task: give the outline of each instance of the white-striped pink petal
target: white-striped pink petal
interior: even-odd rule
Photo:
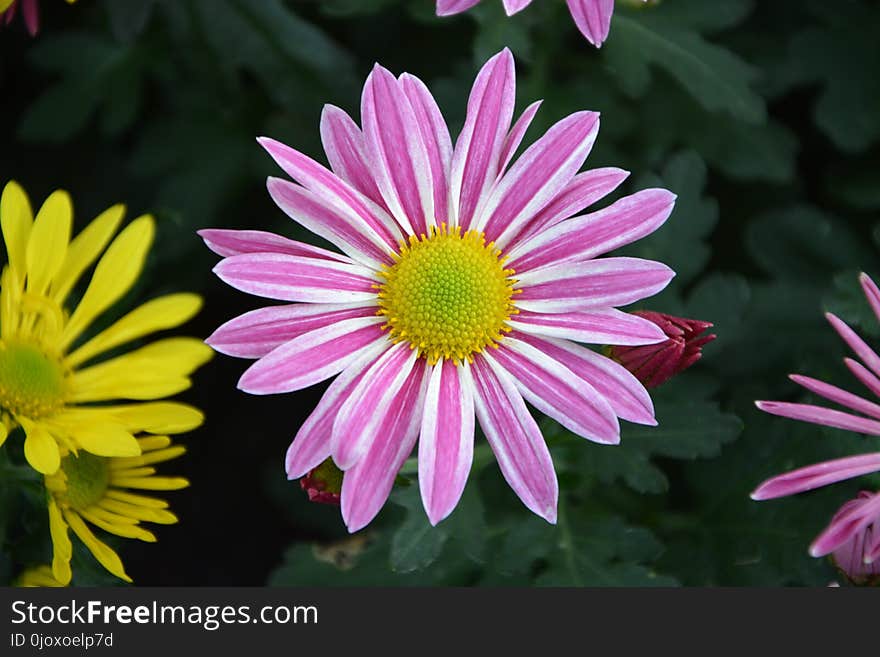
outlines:
[[[801,375],[791,375],[789,378],[796,383],[813,392],[831,401],[847,407],[858,412],[880,419],[880,405],[872,402],[835,386],[813,378]]]
[[[333,172],[343,180],[379,205],[384,204],[372,174],[362,131],[345,111],[330,104],[324,106],[320,122],[320,133],[326,156]]]
[[[434,223],[433,186],[430,161],[414,111],[396,77],[377,63],[368,77],[363,90],[361,105],[362,121],[367,150],[374,167],[374,177],[380,192],[392,214],[408,234],[427,234],[428,227]]]
[[[607,38],[610,28],[610,24],[614,8],[614,0],[566,0],[570,12],[578,28],[591,44],[599,48]]]
[[[871,278],[867,274],[863,273],[859,275],[859,280],[865,295],[878,321],[880,321],[880,290]]]
[[[272,139],[264,137],[257,139],[281,168],[304,187],[323,199],[353,222],[362,222],[392,248],[396,246],[400,236],[399,228],[384,209],[327,169],[312,159],[296,150]]]
[[[880,471],[880,452],[878,452],[822,462],[773,477],[765,481],[752,492],[751,497],[755,500],[763,500],[787,496],[822,487],[834,483],[873,472]]]
[[[362,265],[342,263],[333,261],[271,253],[252,253],[228,257],[218,263],[213,270],[219,278],[234,288],[259,296],[279,300],[322,303],[371,301],[376,298],[375,280],[371,271]]]
[[[253,230],[203,229],[197,232],[212,251],[224,257],[249,253],[282,253],[287,255],[329,259],[341,262],[352,263],[351,259],[341,254],[308,244],[288,239],[273,233]]]
[[[876,494],[869,497],[858,500],[848,508],[837,514],[829,525],[814,541],[811,545],[809,551],[812,557],[821,557],[830,553],[852,538],[857,533],[863,531],[866,527],[880,518],[880,494]]]
[[[295,391],[315,384],[337,374],[354,361],[363,350],[378,342],[387,342],[387,336],[380,328],[385,319],[378,317],[345,319],[326,328],[308,332],[293,339],[276,348],[249,367],[240,378],[238,388],[252,394],[271,394]]]
[[[572,114],[556,123],[524,152],[498,182],[470,227],[485,231],[487,241],[514,236],[542,209],[565,188],[583,165],[592,147],[599,129],[599,113],[583,111]]]
[[[641,382],[623,366],[609,358],[568,341],[558,339],[516,334],[516,337],[564,365],[583,381],[588,382],[609,405],[617,416],[625,420],[643,425],[657,426],[653,405],[650,395]]]
[[[523,291],[516,299],[517,307],[536,312],[557,313],[625,305],[656,294],[664,288],[674,276],[674,272],[662,263],[634,258],[614,257],[588,261],[547,266],[518,275],[518,287]]]
[[[846,343],[870,370],[876,375],[880,376],[880,356],[863,341],[847,324],[831,313],[826,313],[826,317],[832,326]]]
[[[872,373],[860,363],[850,358],[845,358],[844,362],[853,375],[874,394],[880,397],[880,380]]]
[[[480,0],[437,0],[436,13],[439,16],[445,16],[452,15],[466,11],[480,2]]]
[[[623,312],[613,308],[588,311],[546,314],[522,310],[507,321],[510,327],[526,333],[566,339],[589,344],[635,346],[658,343],[669,339],[655,323],[636,315]]]
[[[228,355],[245,358],[260,358],[287,341],[313,330],[324,328],[346,319],[361,317],[371,317],[376,315],[376,305],[326,304],[295,304],[260,308],[238,316],[220,326],[204,341],[218,352]]]
[[[285,214],[310,231],[328,240],[353,259],[374,268],[393,262],[390,254],[398,247],[391,247],[388,242],[369,226],[350,213],[341,211],[316,194],[301,186],[279,178],[269,177],[267,181],[267,188],[272,199]],[[402,238],[402,233],[398,230],[397,234]]]
[[[509,244],[513,247],[569,218],[611,193],[629,176],[629,172],[618,168],[609,167],[585,171],[576,175],[557,196],[534,217],[516,236],[509,240]],[[508,239],[499,240],[499,246],[506,246]]]
[[[573,432],[592,441],[604,444],[617,444],[620,440],[620,430],[617,417],[606,399],[588,382],[550,355],[511,335],[502,340],[499,348],[483,356],[489,361],[497,361],[512,378],[522,396],[534,406]]]
[[[549,451],[539,429],[511,378],[498,365],[492,365],[480,355],[474,359],[472,371],[475,388],[475,412],[485,435],[495,455],[502,473],[508,483],[527,508],[555,525],[557,516],[558,482]]]
[[[589,259],[633,242],[653,232],[663,224],[672,212],[676,196],[665,189],[648,189],[620,199],[607,208],[559,223],[518,244],[510,251],[507,265],[519,273],[545,266]]]
[[[506,170],[508,165],[519,147],[525,135],[543,101],[539,99],[528,106],[514,124],[504,143],[500,157],[500,163],[498,172],[498,176],[503,175]]]
[[[805,404],[771,401],[755,401],[757,407],[762,410],[771,414],[830,427],[848,430],[871,435],[880,435],[880,422],[843,412],[823,407]]]
[[[473,460],[474,418],[473,385],[468,364],[457,366],[450,360],[442,360],[432,368],[425,401],[420,434],[418,460],[419,473],[418,477],[422,501],[430,522],[435,525],[449,515],[457,504],[463,492]]]
[[[365,372],[385,350],[390,347],[390,342],[379,342],[368,348],[333,380],[310,415],[301,426],[288,449],[285,460],[285,467],[289,479],[296,479],[302,477],[310,470],[316,467],[330,456],[332,451],[332,433],[334,420],[342,404],[348,397],[353,389],[362,379]]]
[[[471,221],[481,200],[495,181],[499,169],[500,157],[513,115],[515,99],[515,77],[513,56],[506,48],[486,62],[478,74],[470,94],[465,123],[456,142],[451,168],[450,185],[451,220],[465,229],[471,228]]]
[[[407,343],[401,342],[391,347],[372,365],[341,407],[334,423],[332,452],[334,460],[341,470],[348,470],[369,450],[372,443],[378,437],[384,417],[394,410],[391,404],[412,370],[417,360],[417,351],[411,349]]]
[[[446,122],[435,100],[425,84],[418,78],[409,74],[403,74],[400,79],[403,90],[409,100],[414,112],[428,156],[433,184],[434,213],[435,223],[449,223],[449,180],[453,150],[452,142]]]
[[[369,524],[383,506],[390,493],[399,470],[412,451],[419,432],[427,378],[424,361],[420,360],[413,368],[397,394],[390,400],[387,410],[382,415],[376,438],[365,455],[353,466],[345,472],[341,494],[341,512],[349,532],[355,532]]]
[[[503,4],[507,15],[511,16],[520,11],[530,4],[533,0],[503,0]]]

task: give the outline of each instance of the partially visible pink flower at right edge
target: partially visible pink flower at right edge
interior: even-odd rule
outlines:
[[[810,546],[810,554],[815,557],[829,555],[855,584],[876,581],[880,559],[880,492],[862,492],[857,498],[844,504],[825,529]],[[819,380],[800,375],[790,375],[793,381],[815,394],[854,412],[844,411],[807,404],[772,401],[756,401],[757,408],[774,415],[880,437],[880,404]],[[788,496],[856,477],[880,471],[880,451],[818,463],[770,478],[755,489],[751,495],[752,499],[764,500]],[[880,397],[880,356],[870,347],[844,322],[832,313],[826,313],[827,320],[859,359],[845,358],[844,362],[854,377],[875,396]],[[880,290],[870,277],[861,273],[860,283],[871,307],[880,322]]]
[[[614,9],[614,0],[566,0],[570,12],[578,28],[590,43],[597,47],[601,47],[609,33],[611,20]],[[438,16],[448,16],[463,12],[478,4],[481,0],[437,0],[436,12]],[[507,15],[511,16],[528,6],[533,0],[502,0]]]

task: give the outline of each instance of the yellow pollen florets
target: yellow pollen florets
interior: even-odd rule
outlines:
[[[62,459],[60,468],[56,473],[46,478],[46,487],[55,494],[56,498],[62,506],[68,506],[80,511],[86,510],[103,499],[110,484],[110,459],[81,451],[76,455],[70,454]]]
[[[468,231],[462,234],[460,227],[448,228],[443,224],[438,228],[432,227],[428,236],[410,236],[408,243],[402,242],[394,264],[383,269],[384,284],[379,285],[379,313],[387,317],[385,326],[394,342],[406,341],[432,364],[443,358],[457,361],[468,360],[488,346],[495,347],[504,332],[511,331],[506,323],[510,316],[518,312],[511,302],[518,290],[514,289],[513,269],[504,269],[504,259],[493,243],[486,243],[482,232]]]
[[[34,419],[50,415],[63,407],[66,393],[65,372],[60,360],[44,353],[39,347],[24,343],[0,342],[0,409],[16,415]]]

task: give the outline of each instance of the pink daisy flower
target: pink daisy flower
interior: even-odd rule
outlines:
[[[614,7],[614,0],[566,0],[570,12],[579,30],[590,43],[597,47],[601,47],[608,35]],[[437,16],[448,16],[463,12],[478,4],[481,0],[437,0],[436,10]],[[506,14],[511,16],[528,6],[533,0],[502,0]]]
[[[790,375],[792,380],[815,394],[854,412],[844,411],[806,404],[770,401],[756,401],[757,408],[775,415],[875,436],[880,435],[880,404],[819,380],[800,375]],[[822,462],[774,477],[761,484],[750,496],[756,500],[766,500],[795,494],[873,472],[880,472],[880,452],[876,452]],[[872,495],[842,508],[825,531],[811,544],[810,553],[814,556],[823,556],[841,549],[880,517],[880,495]],[[853,330],[834,314],[826,313],[828,321],[859,359],[845,358],[844,362],[853,375],[874,395],[880,396],[880,356],[863,341]],[[864,292],[876,316],[880,321],[880,290],[864,272],[859,279]],[[876,559],[880,553],[880,543],[875,533],[871,558]]]
[[[515,96],[514,60],[506,48],[482,66],[471,91],[465,124],[454,146],[441,112],[424,83],[408,73],[398,78],[377,64],[364,85],[361,107],[362,129],[339,107],[325,106],[320,132],[332,171],[290,147],[265,137],[258,141],[295,182],[269,177],[267,190],[281,209],[298,223],[337,246],[342,254],[259,231],[201,230],[209,248],[225,258],[213,270],[231,286],[259,296],[298,303],[257,309],[225,323],[207,341],[222,354],[259,359],[240,377],[239,388],[255,395],[301,390],[338,374],[294,439],[285,459],[289,479],[299,478],[331,456],[342,471],[341,514],[352,533],[368,524],[386,502],[396,475],[418,440],[418,480],[427,516],[435,525],[452,511],[461,496],[472,462],[476,415],[505,478],[528,508],[554,523],[559,489],[550,454],[526,401],[581,436],[606,445],[620,442],[619,418],[647,425],[656,425],[650,397],[640,382],[621,365],[576,343],[649,344],[667,338],[654,323],[615,309],[659,292],[675,274],[661,263],[629,257],[595,257],[650,234],[668,218],[676,196],[663,189],[648,189],[623,198],[603,210],[571,217],[615,189],[629,174],[606,167],[579,173],[599,130],[599,114],[583,111],[563,118],[512,162],[539,102],[529,106],[511,128]]]

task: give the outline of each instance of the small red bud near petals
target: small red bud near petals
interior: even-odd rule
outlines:
[[[340,497],[343,475],[333,461],[329,458],[317,467],[309,471],[300,481],[301,488],[306,491],[311,502],[334,505],[338,506],[340,502]]]
[[[633,314],[648,320],[657,325],[669,339],[655,344],[636,346],[609,346],[606,353],[636,376],[646,387],[651,388],[658,386],[689,367],[699,360],[702,354],[701,350],[704,345],[716,338],[716,334],[700,335],[714,324],[705,321],[683,318],[651,311],[634,311]]]

